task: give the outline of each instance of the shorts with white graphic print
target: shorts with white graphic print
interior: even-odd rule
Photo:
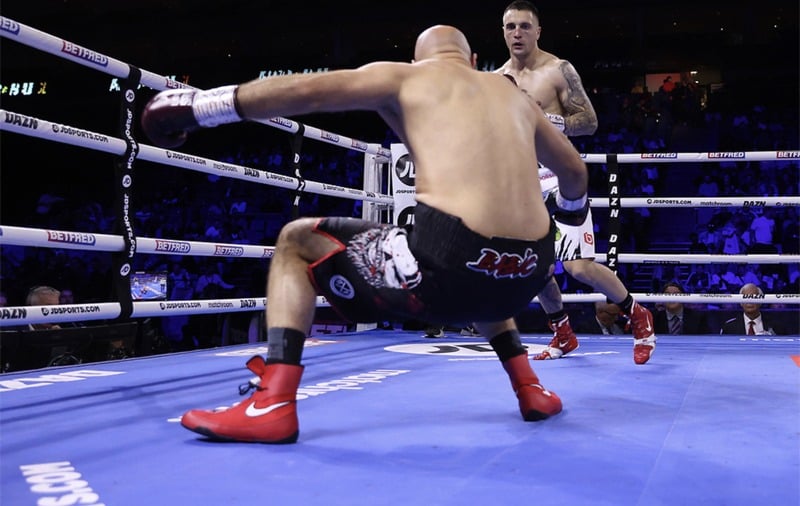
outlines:
[[[503,238],[486,238],[468,229],[460,219],[418,202],[415,208],[415,225],[409,229],[350,218],[324,218],[319,220],[313,231],[327,236],[340,246],[332,253],[309,266],[310,276],[317,289],[344,318],[356,322],[367,322],[415,319],[433,324],[481,321],[499,321],[514,316],[528,305],[552,274],[554,267],[553,241],[556,227],[552,222],[549,234],[539,241],[525,241]]]
[[[407,231],[403,228],[352,218],[322,218],[318,222],[313,231],[327,236],[340,246],[332,253],[309,266],[309,274],[319,293],[326,297],[334,309],[346,319],[355,322],[370,322],[390,320],[395,313],[413,313],[420,309],[412,290],[422,282],[422,275],[408,246]]]

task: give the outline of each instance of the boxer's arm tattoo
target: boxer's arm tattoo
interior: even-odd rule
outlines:
[[[567,98],[562,104],[565,111],[565,132],[568,136],[587,135],[593,134],[596,130],[598,126],[598,121],[596,113],[582,85],[580,77],[572,65],[567,61],[563,61],[560,65],[561,72],[567,83]]]

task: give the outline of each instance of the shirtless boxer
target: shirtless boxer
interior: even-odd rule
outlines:
[[[579,210],[586,198],[588,175],[586,166],[567,138],[551,125],[536,104],[503,76],[477,71],[465,35],[451,26],[433,26],[418,35],[413,63],[377,62],[352,70],[282,76],[204,91],[170,90],[158,94],[145,108],[141,123],[150,140],[161,146],[178,146],[192,130],[245,120],[317,112],[375,110],[401,138],[415,162],[417,198],[414,227],[408,232],[402,228],[351,218],[302,218],[288,223],[280,233],[271,265],[267,290],[268,357],[253,356],[246,364],[261,379],[250,399],[222,412],[191,410],[182,416],[183,427],[214,439],[271,443],[293,443],[298,439],[299,429],[295,398],[303,370],[301,363],[303,344],[315,315],[315,296],[322,293],[343,316],[357,322],[410,319],[438,322],[475,320],[507,371],[525,421],[541,420],[561,412],[562,404],[558,396],[542,387],[530,364],[513,318],[537,294],[554,272],[554,226],[538,192],[537,160],[550,166],[561,180],[562,208]]]
[[[592,135],[597,128],[597,116],[573,65],[538,47],[538,40],[541,33],[539,13],[533,4],[525,0],[511,2],[503,14],[503,34],[511,57],[496,72],[513,77],[521,88],[541,106],[549,120],[567,136]],[[587,202],[583,214],[573,213],[565,215],[556,208],[554,217],[558,230],[556,238],[556,258],[563,262],[564,269],[574,278],[592,287],[622,308],[623,312],[630,318],[634,337],[634,360],[636,364],[645,364],[650,358],[655,348],[656,340],[651,312],[634,301],[628,290],[614,272],[604,265],[594,262],[595,252],[593,226],[591,211]],[[555,335],[546,349],[533,358],[537,360],[558,358],[578,347],[578,341],[563,308],[562,295],[553,277],[537,298],[548,316]],[[545,201],[558,200],[560,179],[544,164],[539,170],[541,187]]]

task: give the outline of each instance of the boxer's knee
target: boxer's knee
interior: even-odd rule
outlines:
[[[317,220],[310,218],[301,218],[289,222],[283,226],[278,236],[276,243],[277,246],[290,246],[300,244],[308,240],[311,235]]]
[[[289,222],[281,229],[276,242],[276,255],[284,255],[290,252],[294,252],[302,258],[311,259],[317,258],[321,254],[319,249],[327,250],[325,246],[329,246],[333,244],[330,240],[319,234],[314,233],[315,227],[319,220],[316,218],[301,218]]]

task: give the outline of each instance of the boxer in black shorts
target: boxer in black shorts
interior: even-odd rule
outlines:
[[[512,317],[525,309],[553,273],[554,255],[553,248],[541,245],[554,238],[555,226],[542,241],[528,241],[500,238],[487,238],[468,229],[459,218],[418,202],[415,211],[416,225],[408,231],[402,228],[345,218],[322,218],[313,231],[329,236],[340,245],[335,252],[310,265],[312,281],[333,307],[349,320],[359,322],[413,319],[438,322],[497,321]]]
[[[375,110],[404,143],[416,168],[416,207],[414,227],[408,230],[354,219],[302,218],[287,223],[279,234],[269,272],[266,309],[268,356],[254,356],[246,366],[260,378],[252,397],[224,411],[190,410],[180,420],[185,428],[214,439],[271,443],[297,442],[299,430],[296,397],[302,375],[303,346],[314,319],[317,293],[325,294],[349,319],[372,322],[395,317],[412,317],[434,321],[473,321],[488,341],[508,375],[524,421],[543,420],[562,411],[561,398],[544,388],[532,368],[513,316],[525,307],[552,273],[554,225],[541,197],[536,165],[540,160],[556,174],[566,210],[586,195],[588,176],[585,164],[569,140],[549,123],[538,105],[503,76],[474,70],[474,57],[463,34],[451,26],[433,26],[418,36],[413,63],[376,62],[351,70],[281,76],[203,91],[187,89],[163,91],[145,106],[141,126],[153,142],[162,146],[178,146],[191,130],[235,122],[314,112]]]

